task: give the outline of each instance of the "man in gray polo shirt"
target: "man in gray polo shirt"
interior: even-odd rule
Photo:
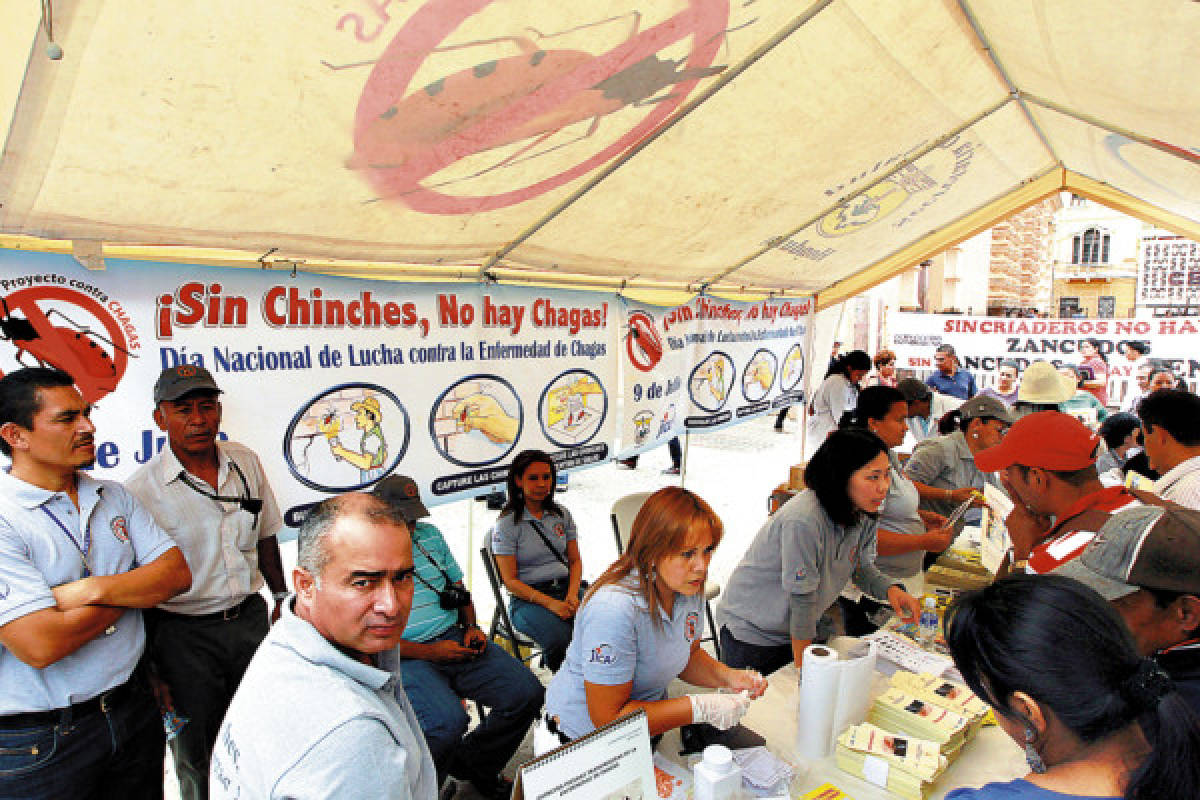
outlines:
[[[292,575],[296,593],[250,663],[223,722],[211,761],[210,790],[213,800],[271,798],[390,798],[430,800],[438,793],[435,767],[414,713],[402,690],[397,649],[411,609],[414,588],[412,547],[408,526],[385,502],[369,495],[351,494],[329,499],[316,506],[299,529],[298,564]]]
[[[86,404],[67,373],[55,369],[33,368],[14,371],[0,380],[0,449],[13,460],[9,471],[0,471],[0,796],[30,798],[150,798],[162,796],[163,733],[156,706],[136,668],[145,644],[141,609],[154,606],[189,587],[190,574],[183,555],[142,506],[117,483],[93,479],[81,470],[95,459],[94,430]]]

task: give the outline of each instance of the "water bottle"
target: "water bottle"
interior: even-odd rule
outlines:
[[[938,633],[939,623],[935,597],[924,597],[923,606],[919,619],[918,633],[921,645],[927,648],[932,646]]]

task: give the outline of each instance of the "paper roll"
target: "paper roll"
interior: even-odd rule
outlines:
[[[797,711],[796,752],[798,757],[808,760],[817,760],[831,755],[836,736],[850,724],[860,722],[864,719],[870,698],[869,692],[873,678],[876,659],[875,643],[866,643],[864,654],[842,660],[834,649],[821,645],[811,645],[804,651]]]

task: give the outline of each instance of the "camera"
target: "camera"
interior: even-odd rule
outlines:
[[[440,607],[445,610],[456,610],[468,606],[471,602],[471,593],[467,589],[454,585],[450,585],[438,592],[439,602]]]

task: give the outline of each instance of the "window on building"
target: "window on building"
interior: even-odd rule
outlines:
[[[1072,264],[1109,264],[1110,240],[1110,234],[1094,228],[1090,228],[1080,234],[1073,237]]]
[[[1100,318],[1115,318],[1116,300],[1115,296],[1099,296],[1098,300],[1097,315]]]

